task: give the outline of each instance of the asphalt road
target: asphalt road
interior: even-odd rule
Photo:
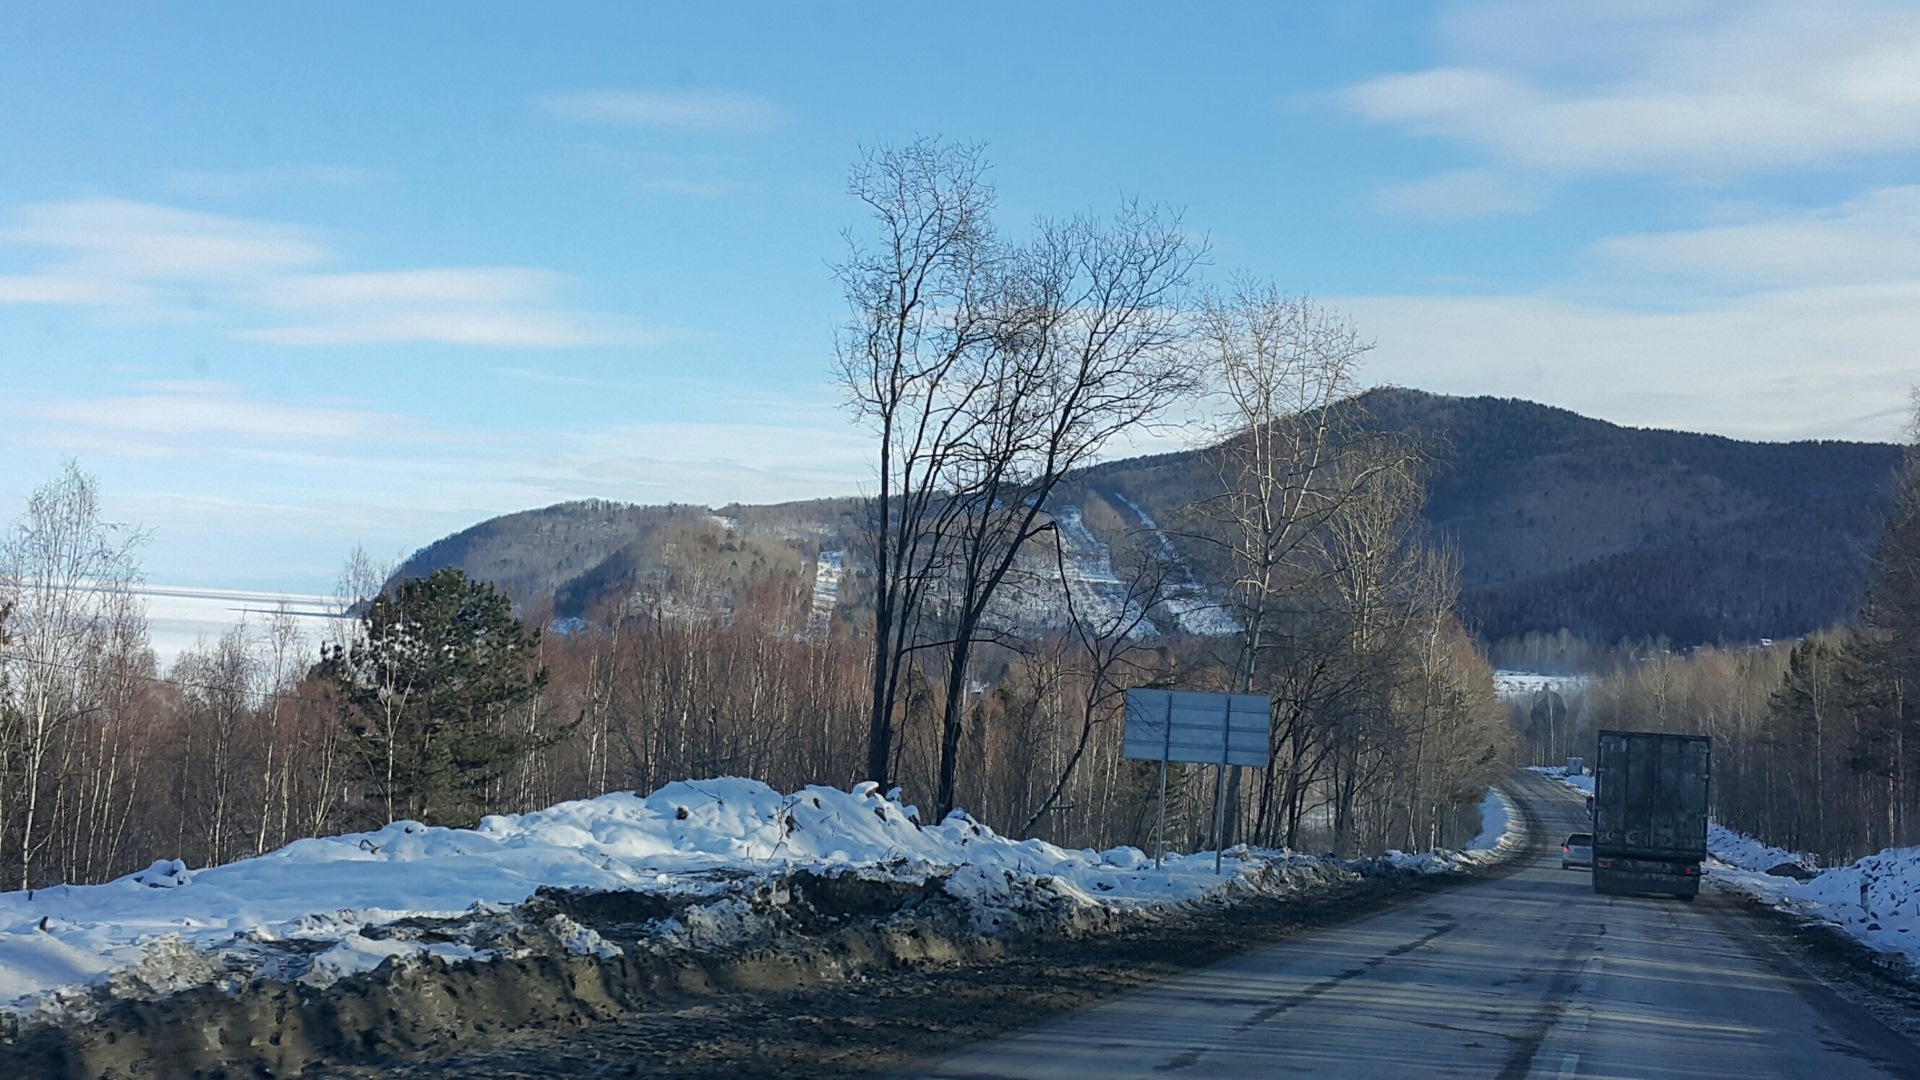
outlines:
[[[1436,895],[1275,945],[974,1047],[941,1061],[926,1077],[987,1078],[1363,1076],[1576,1077],[1920,1077],[1920,1048],[1805,971],[1735,899],[1706,892],[1692,905],[1670,898],[1596,896],[1585,872],[1560,870],[1557,840],[1583,827],[1583,802],[1558,785],[1529,774],[1518,781],[1516,794],[1533,806],[1555,844],[1517,873]]]

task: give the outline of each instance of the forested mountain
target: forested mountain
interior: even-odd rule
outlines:
[[[1362,396],[1373,429],[1405,432],[1429,455],[1427,524],[1462,556],[1463,615],[1486,640],[1564,627],[1597,640],[1664,635],[1676,644],[1793,636],[1849,617],[1857,603],[1901,451],[1894,445],[1829,441],[1759,443],[1674,431],[1626,428],[1556,408],[1513,399],[1453,397],[1386,388]],[[582,614],[603,595],[665,570],[665,551],[684,550],[695,537],[726,565],[806,560],[823,548],[844,548],[859,507],[846,499],[756,507],[637,507],[601,502],[572,503],[493,519],[422,549],[402,570],[408,576],[451,564],[499,584],[531,611]],[[1162,522],[1178,518],[1181,507],[1218,489],[1213,467],[1199,451],[1107,462],[1079,476],[1073,496],[1096,502],[1121,496]],[[1087,514],[1095,533],[1132,525],[1128,514]]]
[[[1370,404],[1380,426],[1424,431],[1437,446],[1427,519],[1458,544],[1463,557],[1464,612],[1490,639],[1562,626],[1598,639],[1663,635],[1680,644],[1796,635],[1852,616],[1867,575],[1867,560],[1882,528],[1901,451],[1893,445],[1824,441],[1757,443],[1683,432],[1625,428],[1527,402],[1393,392],[1374,395]]]

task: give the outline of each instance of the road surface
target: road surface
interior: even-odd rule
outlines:
[[[1920,1075],[1920,1048],[1803,971],[1733,899],[1708,892],[1692,905],[1672,898],[1596,896],[1585,872],[1560,870],[1557,840],[1585,827],[1583,801],[1559,785],[1527,773],[1515,792],[1535,808],[1555,845],[1517,873],[1436,895],[1276,945],[974,1047],[938,1063],[927,1078],[987,1078],[1363,1076],[1570,1077],[1811,1077],[1821,1079]]]

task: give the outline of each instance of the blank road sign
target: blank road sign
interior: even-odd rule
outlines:
[[[1159,760],[1247,766],[1267,765],[1271,702],[1269,696],[1208,693],[1184,691],[1129,689],[1126,693],[1126,711],[1123,744],[1124,758],[1140,760]]]

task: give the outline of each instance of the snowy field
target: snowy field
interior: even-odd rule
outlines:
[[[451,961],[501,955],[485,931],[542,887],[645,892],[706,903],[658,927],[662,947],[708,947],[752,929],[739,884],[800,871],[922,883],[940,879],[946,892],[969,905],[983,934],[1002,923],[995,912],[1035,901],[1118,910],[1293,891],[1381,867],[1424,873],[1456,872],[1501,859],[1517,842],[1511,805],[1495,792],[1482,805],[1482,832],[1467,852],[1392,853],[1380,860],[1344,861],[1271,850],[1230,849],[1217,875],[1212,852],[1169,856],[1160,869],[1140,849],[1069,850],[1039,841],[1009,841],[958,812],[936,827],[916,824],[917,812],[863,784],[850,792],[816,786],[786,795],[754,780],[721,779],[670,784],[647,797],[618,792],[522,815],[490,816],[472,831],[397,822],[377,831],[298,841],[268,855],[197,871],[170,860],[107,884],[0,893],[0,1007],[55,1016],[102,983],[157,994],[205,983],[241,985],[253,977],[288,978],[319,986],[398,956],[407,963],[427,954]],[[607,955],[619,950],[577,926],[569,950]],[[458,919],[427,934],[395,932],[397,923]]]
[[[1541,690],[1557,691],[1563,695],[1571,695],[1583,690],[1589,680],[1589,676],[1577,675],[1573,676],[1553,675],[1507,670],[1497,670],[1494,675],[1496,694],[1502,700],[1528,700]]]
[[[1841,867],[1818,870],[1806,857],[1768,845],[1712,822],[1709,828],[1708,885],[1747,893],[1779,908],[1836,925],[1875,951],[1901,958],[1920,968],[1920,848],[1891,848]],[[1540,769],[1574,789],[1592,794],[1593,776],[1568,777],[1560,769]],[[1788,872],[1811,875],[1808,880],[1798,880]]]

